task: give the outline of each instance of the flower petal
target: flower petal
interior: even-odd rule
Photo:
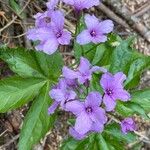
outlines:
[[[106,111],[110,111],[114,110],[115,106],[116,106],[116,104],[115,100],[110,97],[111,96],[105,95],[104,96],[103,101],[106,107]]]
[[[80,140],[84,139],[86,135],[82,135],[77,132],[73,127],[70,127],[69,130],[70,135],[76,139],[76,140]]]
[[[79,115],[84,109],[84,106],[82,102],[75,100],[73,101],[68,101],[65,106],[65,108],[66,110],[71,112],[75,115]]]
[[[77,43],[81,44],[79,45],[84,45],[90,43],[91,41],[91,36],[88,30],[83,30],[77,37]]]
[[[89,60],[83,57],[80,58],[80,63],[78,69],[80,73],[82,73],[86,74],[86,71],[87,73],[90,69],[91,65],[89,61],[87,61]]]
[[[97,36],[91,38],[91,41],[96,44],[99,43],[107,41],[107,36],[101,34],[97,34]]]
[[[104,125],[101,123],[97,121],[98,122],[93,122],[91,129],[91,131],[97,132],[101,133],[104,129]]]
[[[102,67],[97,66],[93,66],[91,69],[91,72],[101,72],[106,73],[107,71],[108,70]]]
[[[55,100],[55,101],[60,102],[64,100],[65,100],[64,93],[63,94],[62,90],[58,89],[52,89],[49,93],[50,97]]]
[[[63,31],[62,35],[59,39],[58,37],[58,42],[62,45],[68,45],[70,43],[71,37],[71,33],[67,31]]]
[[[89,116],[84,112],[83,112],[77,117],[75,125],[75,129],[79,134],[83,135],[87,133],[91,128],[92,124],[92,122]]]
[[[102,33],[111,33],[109,32],[113,31],[114,25],[112,21],[113,20],[105,20],[99,23],[99,28]]]
[[[54,102],[48,109],[48,113],[49,115],[54,113],[54,112],[60,103],[56,101],[54,101]]]
[[[63,74],[63,77],[70,79],[76,79],[78,77],[76,72],[72,70],[65,66],[64,66],[62,70]]]
[[[131,96],[130,95],[127,91],[122,89],[117,89],[119,90],[115,91],[114,96],[115,98],[123,101],[127,101],[130,100]]]
[[[105,124],[107,122],[107,118],[105,110],[99,107],[98,107],[94,110],[93,114],[93,118],[95,118],[95,122],[97,122],[97,121],[101,123],[101,124]],[[93,121],[94,121],[94,120],[93,119]]]
[[[117,82],[123,84],[124,80],[126,80],[126,76],[123,72],[119,72],[115,74],[114,77]]]
[[[43,51],[48,54],[50,55],[54,53],[56,51],[57,51],[59,44],[55,39],[50,39],[44,43],[43,47]]]
[[[96,27],[97,25],[98,27],[99,22],[98,18],[97,18],[93,15],[86,14],[85,17],[85,23],[88,29],[91,29]]]
[[[113,75],[109,73],[104,73],[106,74],[103,74],[101,78],[100,83],[103,89],[111,88],[110,87],[112,83],[113,83],[114,79]]]
[[[85,103],[86,107],[91,106],[95,107],[99,107],[99,105],[100,105],[102,101],[102,97],[99,92],[90,92],[86,98]]]

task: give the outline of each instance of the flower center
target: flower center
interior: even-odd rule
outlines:
[[[113,90],[111,89],[106,89],[106,91],[107,95],[111,96],[113,94]]]
[[[50,23],[51,22],[51,18],[49,17],[45,17],[44,19],[46,23]]]
[[[61,32],[57,32],[56,35],[57,38],[59,38],[63,35],[62,34]]]
[[[90,33],[92,37],[95,37],[96,35],[96,33],[93,29]]]
[[[91,107],[87,107],[86,110],[87,113],[91,113],[93,111]]]

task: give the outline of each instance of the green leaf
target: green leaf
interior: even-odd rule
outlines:
[[[62,67],[63,67],[63,60],[61,55],[57,52],[56,52],[52,55],[48,55],[42,52],[35,52],[35,57],[39,65],[39,66],[44,74],[46,76],[50,79],[56,79],[60,76]]]
[[[0,81],[0,112],[5,112],[11,109],[17,108],[23,105],[33,99],[38,93],[40,89],[45,83],[44,81],[40,79],[30,78],[12,77],[11,78],[7,78]]]
[[[71,137],[69,138],[63,142],[60,148],[60,150],[76,150],[85,149],[87,147],[88,143],[88,138],[85,139],[80,141],[76,140]]]
[[[132,93],[132,97],[131,101],[138,104],[143,107],[145,111],[149,113],[150,111],[150,88],[147,89],[141,90],[140,90]]]
[[[31,50],[26,50],[22,48],[11,49],[7,48],[8,49],[0,49],[0,58],[7,62],[12,71],[18,74],[19,76],[26,77],[44,78],[46,79],[48,78],[52,80],[55,80],[56,77],[59,77],[61,70],[63,62],[61,57],[60,54],[56,53],[52,55],[48,55],[41,52],[39,52]]]
[[[129,39],[122,41],[119,46],[117,46],[113,53],[111,59],[111,63],[110,70],[113,74],[114,73],[121,71],[124,72],[127,76],[127,81],[126,79],[125,86],[128,88],[132,88],[138,85],[140,77],[140,75],[146,68],[150,67],[150,57],[146,56],[143,55],[139,53],[131,47],[133,40],[134,39],[130,38]]]
[[[143,108],[144,107],[140,107],[142,106],[138,104],[133,102],[134,101],[130,102],[124,102],[126,103],[122,102],[118,102],[117,104],[116,111],[121,115],[126,117],[131,116],[135,114],[141,115],[142,117],[147,118],[147,116]]]
[[[22,9],[18,3],[14,0],[9,0],[9,4],[10,6],[16,13],[17,14],[23,19],[25,14],[23,13],[20,14],[20,13],[22,10]]]
[[[97,135],[98,145],[98,149],[103,150],[109,150],[109,148],[106,141],[105,140],[101,134],[99,134]]]
[[[47,111],[49,106],[51,102],[49,95],[48,95],[50,87],[48,82],[47,85],[44,86],[39,95],[35,100],[32,105],[25,118],[21,132],[19,143],[19,150],[30,150],[32,149],[34,144],[35,144],[47,133],[51,126],[52,127],[54,123],[54,117],[53,115],[49,116]]]
[[[132,133],[124,134],[121,132],[120,126],[116,123],[111,123],[113,124],[110,124],[105,127],[104,133],[105,137],[107,133],[107,137],[109,137],[113,140],[117,140],[118,142],[122,142],[126,144],[129,143],[133,143],[131,142],[136,141],[136,135]]]

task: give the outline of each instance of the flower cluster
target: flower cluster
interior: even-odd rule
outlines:
[[[38,13],[34,16],[35,20],[35,28],[31,29],[27,32],[27,38],[34,41],[38,41],[38,45],[34,46],[36,50],[41,51],[50,55],[54,53],[59,47],[61,45],[69,45],[72,37],[71,32],[65,29],[64,28],[65,17],[63,12],[59,10],[56,9],[56,6],[59,1],[60,0],[51,0],[51,1],[47,3],[47,11],[46,11],[42,13]],[[88,15],[88,14],[84,17],[87,28],[88,29],[83,30],[76,38],[77,42],[82,45],[87,44],[91,42],[96,43],[104,42],[108,39],[107,38],[106,34],[110,33],[113,29],[113,22],[110,20],[101,21],[93,15]],[[61,0],[64,2],[73,6],[77,12],[78,12],[86,8],[90,8],[90,7],[99,5],[99,0]]]
[[[92,132],[103,132],[104,126],[107,122],[107,112],[114,111],[117,100],[126,101],[130,100],[130,95],[125,89],[124,91],[123,83],[126,77],[122,72],[119,72],[114,75],[110,73],[104,68],[96,66],[92,66],[89,61],[85,58],[81,57],[79,66],[74,71],[65,66],[62,71],[62,76],[59,81],[58,85],[57,85],[49,92],[50,96],[55,102],[49,107],[48,112],[50,114],[54,113],[55,109],[60,105],[63,110],[70,112],[74,114],[76,118],[75,125],[69,129],[70,134],[77,139],[83,139],[87,135]],[[92,74],[96,72],[101,72],[102,74],[100,81],[100,85],[103,89],[103,93],[96,91],[89,91],[89,85],[92,80]],[[127,131],[132,131],[135,129],[133,120],[131,119],[125,119],[121,124],[122,129],[123,133],[127,133]],[[104,108],[103,103],[105,106]]]

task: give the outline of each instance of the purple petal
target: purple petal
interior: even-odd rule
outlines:
[[[67,31],[63,31],[62,35],[59,39],[58,37],[58,42],[62,45],[68,45],[70,43],[71,37],[71,33]]]
[[[86,71],[87,73],[90,69],[91,65],[90,63],[86,58],[82,57],[80,59],[80,63],[78,69],[80,73],[82,73],[86,74]]]
[[[100,82],[101,85],[103,89],[111,88],[110,87],[110,85],[111,87],[114,80],[113,75],[109,73],[104,73],[106,74],[103,74],[101,79]]]
[[[94,115],[93,119],[95,116],[95,121],[97,121],[101,123],[101,124],[105,124],[107,122],[107,118],[105,110],[99,107],[98,106],[96,110],[95,108],[93,115]]]
[[[74,0],[62,0],[63,2],[67,4],[74,5]]]
[[[77,95],[76,94],[74,91],[70,90],[69,93],[68,97],[66,98],[69,100],[75,99]]]
[[[104,125],[101,123],[97,121],[98,122],[93,122],[91,129],[91,131],[97,132],[101,133],[104,129]]]
[[[65,66],[64,66],[62,70],[63,74],[63,77],[70,79],[76,79],[78,77],[76,72],[72,70]]]
[[[115,74],[114,77],[117,82],[123,84],[124,80],[126,80],[126,76],[123,72],[119,72]]]
[[[46,7],[47,6],[49,10],[53,10],[56,6],[58,4],[59,0],[51,0],[51,1],[46,3]]]
[[[55,39],[50,39],[44,43],[43,47],[43,51],[46,53],[50,55],[54,53],[58,48],[59,44]]]
[[[91,68],[91,72],[101,72],[106,73],[107,71],[107,69],[103,68],[104,67],[95,66]]]
[[[87,133],[91,128],[92,124],[92,122],[89,116],[84,112],[83,112],[77,117],[75,125],[75,129],[79,134],[83,135]]]
[[[90,15],[88,14],[86,15],[85,16],[85,22],[88,29],[92,29],[96,27],[97,25],[98,27],[99,22],[98,17],[97,19],[94,15]]]
[[[57,89],[52,89],[49,93],[50,97],[56,101],[59,102],[63,101],[65,99],[64,94],[62,91],[63,90]]]
[[[31,29],[29,29],[27,33],[27,38],[30,40],[34,40],[32,41],[39,40],[37,36],[37,29],[35,28]]]
[[[127,91],[122,89],[119,89],[115,91],[114,96],[115,98],[123,101],[127,101],[130,100],[131,96],[130,95]]]
[[[96,44],[99,43],[107,41],[107,36],[99,34],[98,34],[94,37],[92,37],[91,41]]]
[[[90,43],[91,41],[91,36],[88,30],[83,30],[77,37],[77,43],[81,44],[79,45],[84,45]]]
[[[48,109],[48,113],[49,115],[54,113],[54,112],[57,108],[60,103],[56,101],[54,101],[54,102]]]
[[[85,8],[89,9],[90,7],[97,6],[101,3],[100,2],[99,0],[92,0],[94,1],[88,0],[84,0],[83,2],[84,8]],[[81,0],[79,0],[79,1],[80,1]]]
[[[75,115],[79,115],[84,109],[84,106],[82,102],[78,101],[68,101],[65,106],[66,110],[71,112]]]
[[[102,97],[99,92],[90,92],[86,98],[86,99],[85,103],[86,107],[91,106],[95,107],[99,107],[102,101]]]
[[[62,91],[66,91],[67,85],[66,80],[64,78],[60,78],[62,79],[59,79],[59,81],[57,85],[57,88],[61,89]]]
[[[99,29],[100,29],[102,33],[111,33],[109,32],[113,31],[114,25],[112,21],[110,20],[105,20],[99,23]]]
[[[64,25],[64,18],[65,20],[64,15],[61,11],[57,10],[58,11],[53,11],[51,15],[51,17],[52,27],[57,30],[59,29],[59,30],[63,29]]]
[[[116,105],[116,101],[109,96],[108,95],[104,95],[103,101],[106,107],[106,111],[110,111],[114,110],[114,109]]]
[[[82,135],[77,132],[74,128],[70,127],[69,130],[69,134],[73,137],[78,140],[80,140],[84,139],[86,135]]]

